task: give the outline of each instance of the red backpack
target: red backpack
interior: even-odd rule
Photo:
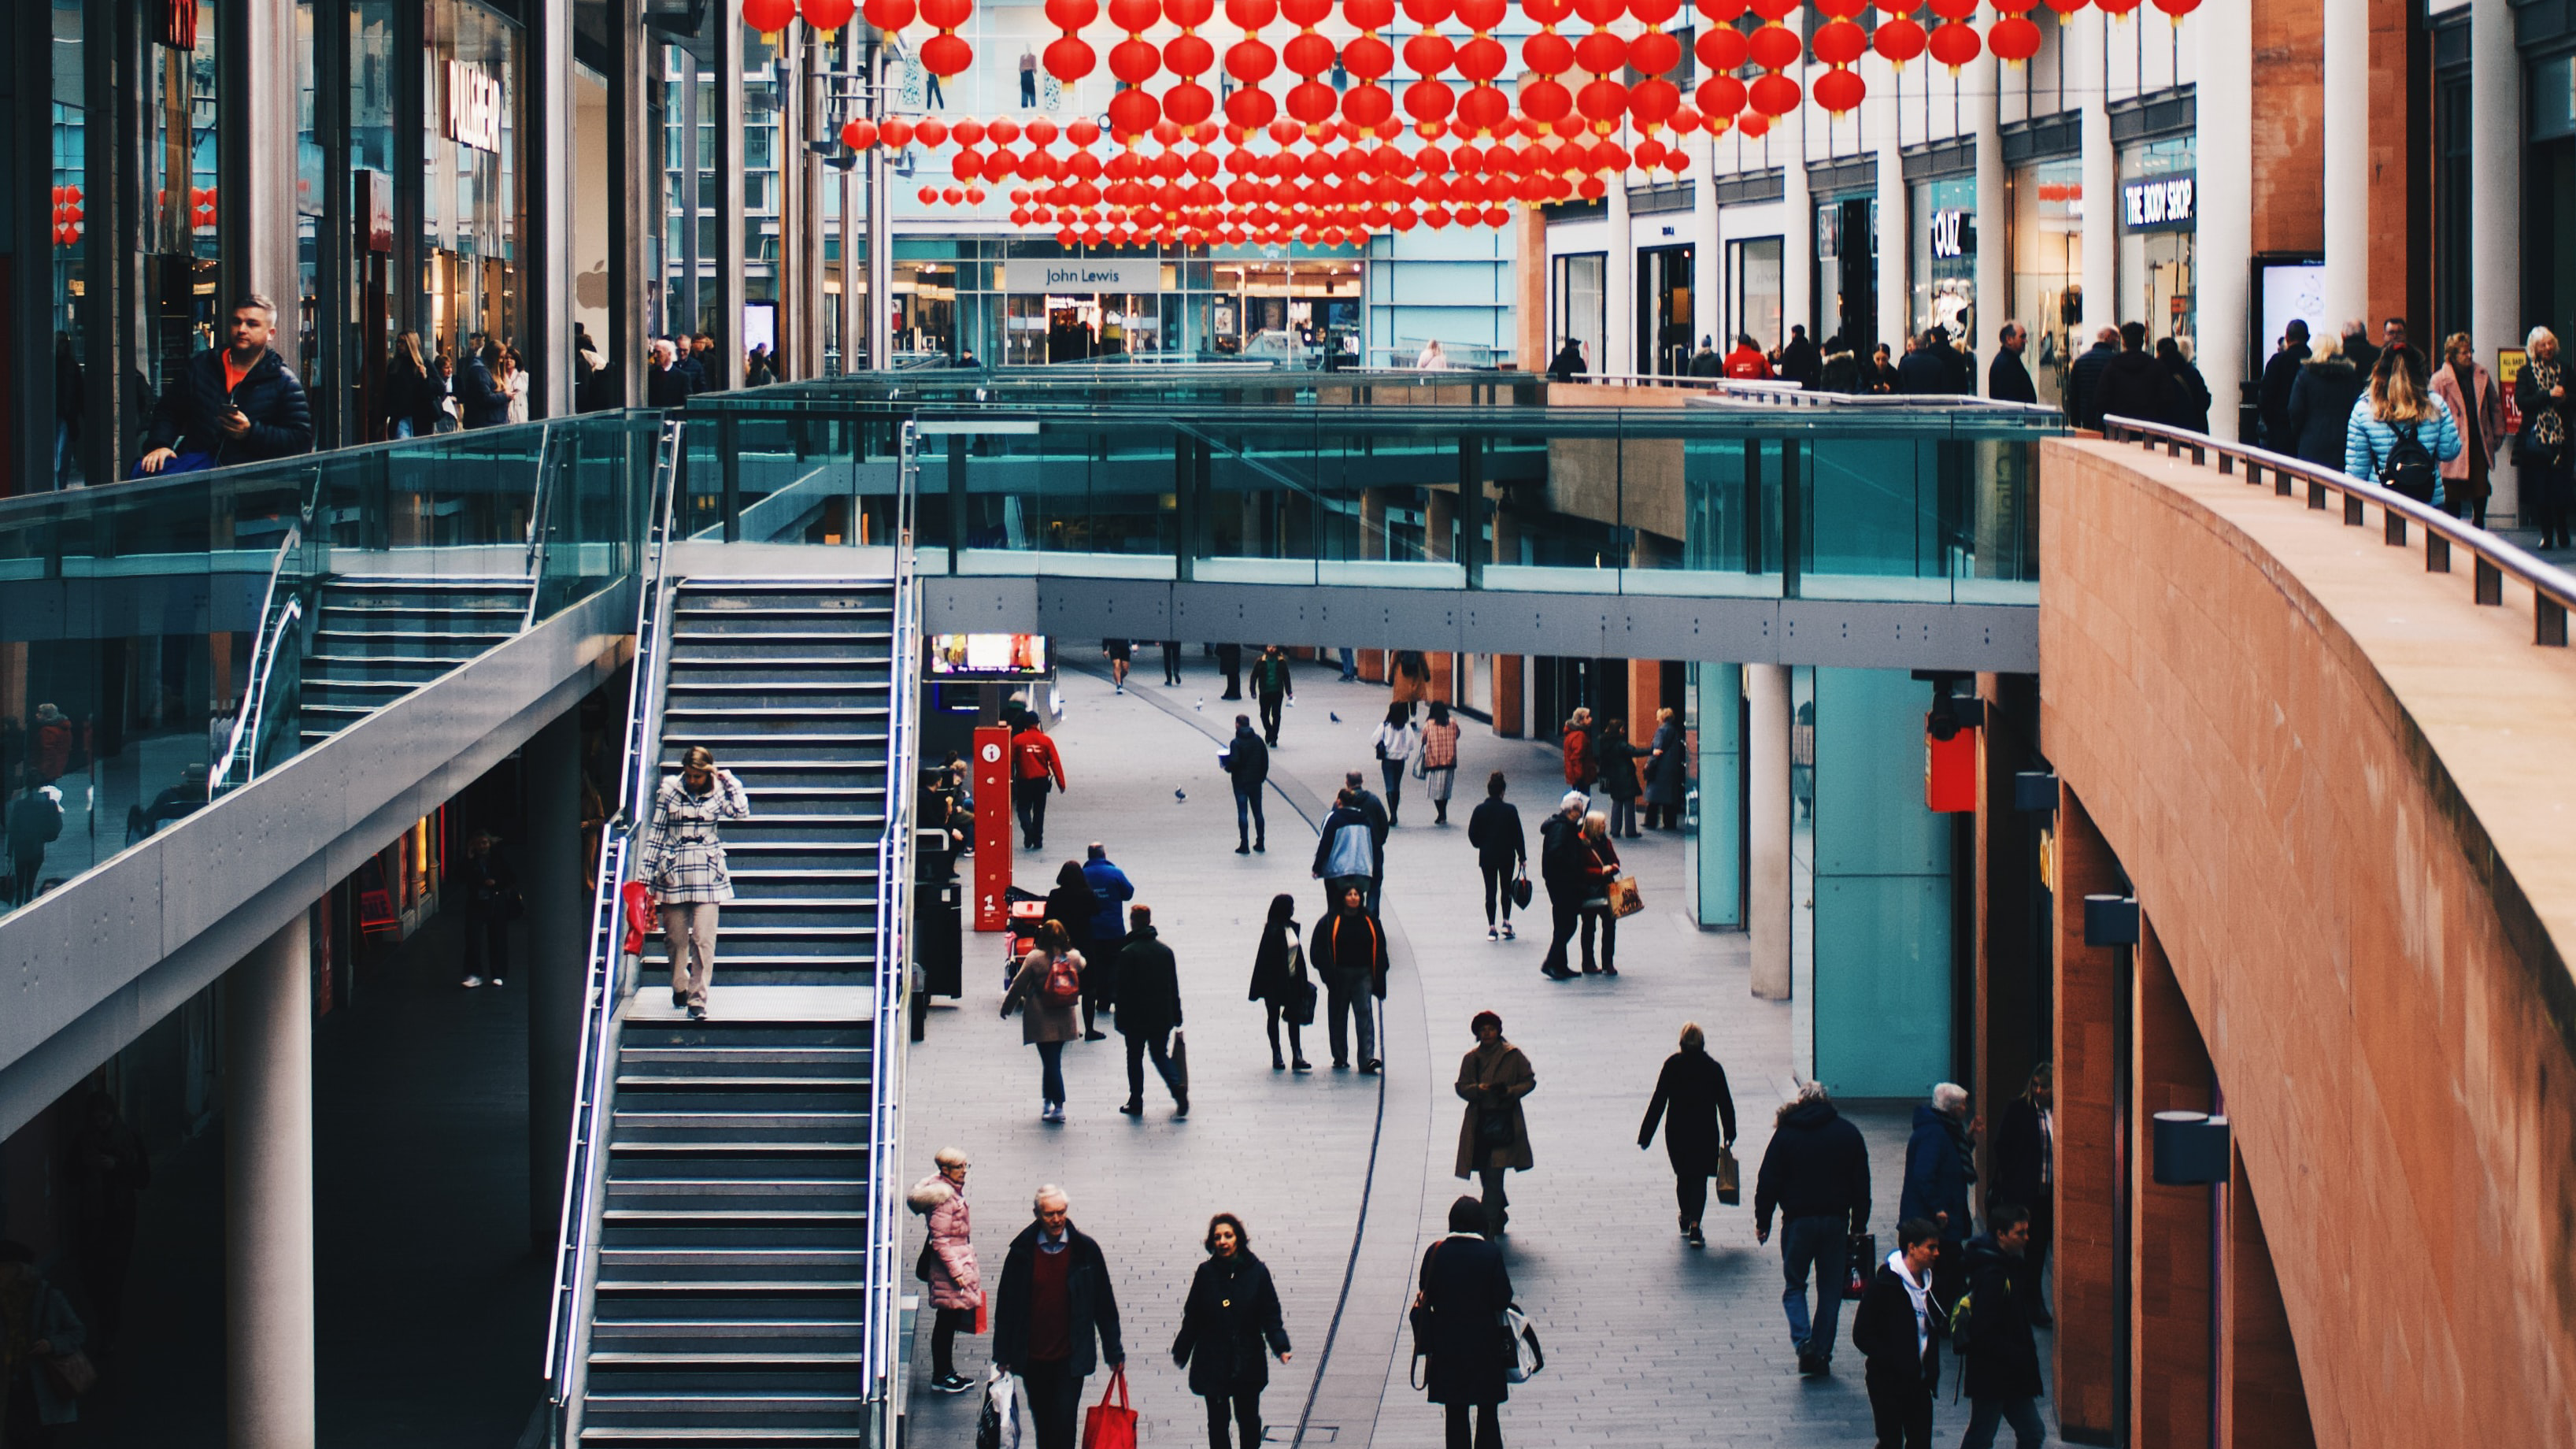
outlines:
[[[1052,957],[1048,965],[1047,973],[1039,989],[1041,997],[1051,1006],[1068,1007],[1078,1004],[1081,998],[1081,982],[1078,969],[1069,956],[1058,955]]]

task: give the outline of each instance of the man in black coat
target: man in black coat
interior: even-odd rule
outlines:
[[[1818,1377],[1829,1373],[1843,1286],[1847,1279],[1850,1236],[1866,1229],[1871,1203],[1867,1148],[1857,1128],[1836,1112],[1822,1083],[1810,1081],[1779,1117],[1759,1171],[1754,1208],[1758,1242],[1768,1243],[1775,1207],[1783,1217],[1784,1306],[1802,1374]],[[1816,1280],[1816,1310],[1810,1320],[1805,1285],[1811,1268]]]
[[[692,391],[691,374],[679,364],[675,346],[666,339],[653,343],[653,359],[647,370],[647,402],[650,407],[665,409],[684,406]]]
[[[312,451],[313,437],[308,400],[299,380],[269,344],[275,328],[276,306],[262,295],[242,297],[229,316],[230,347],[196,354],[165,392],[152,425],[147,429],[138,466],[145,474],[159,474],[178,461],[183,471],[291,456]]]
[[[1951,395],[1958,391],[1956,359],[1948,344],[1945,329],[1935,325],[1923,333],[1916,346],[1897,364],[1898,390],[1907,395]]]
[[[2120,331],[2111,325],[2097,330],[2094,345],[2071,364],[2065,398],[2069,421],[2077,428],[2099,430],[2103,413],[2099,393],[2100,380],[2104,371],[2120,353]]]
[[[1580,922],[1580,905],[1590,892],[1586,856],[1581,845],[1580,826],[1590,798],[1582,791],[1568,791],[1557,811],[1541,824],[1540,875],[1550,903],[1552,918],[1551,944],[1542,965],[1542,974],[1556,980],[1573,979],[1577,974],[1567,966],[1567,948]]]
[[[1150,1052],[1156,1071],[1174,1098],[1177,1117],[1189,1114],[1187,1084],[1169,1053],[1168,1038],[1184,1023],[1175,958],[1151,923],[1151,909],[1142,903],[1130,906],[1130,929],[1117,961],[1117,1027],[1124,1040],[1130,1096],[1119,1110],[1129,1116],[1142,1115],[1143,1059]]]
[[[1697,351],[1691,356],[1688,366],[1689,376],[1703,378],[1723,377],[1723,359],[1714,351],[1711,338],[1704,335]]]
[[[1810,340],[1803,325],[1792,326],[1790,339],[1782,346],[1777,374],[1784,380],[1796,382],[1803,388],[1814,391],[1821,381],[1821,355],[1815,343]]]
[[[1939,1248],[1939,1232],[1932,1222],[1912,1217],[1898,1224],[1898,1251],[1878,1266],[1856,1312],[1851,1340],[1866,1362],[1866,1385],[1877,1435],[1876,1449],[1929,1449],[1940,1362],[1936,1343],[1946,1328],[1945,1307],[1931,1289],[1931,1273]]]
[[[1124,1364],[1119,1317],[1105,1260],[1097,1242],[1070,1225],[1068,1196],[1053,1184],[1039,1188],[1033,1204],[1035,1221],[1015,1238],[1008,1249],[993,1305],[993,1363],[1023,1379],[1033,1410],[1036,1449],[1074,1449],[1077,1412],[1084,1382],[1103,1359],[1115,1370]]]
[[[2043,1391],[2037,1346],[2018,1283],[2029,1233],[2028,1211],[2017,1204],[1999,1203],[1988,1208],[1989,1231],[1967,1243],[1968,1285],[1971,1307],[1965,1335],[1957,1346],[1964,1359],[1963,1386],[1974,1407],[1960,1449],[1991,1449],[2000,1421],[2012,1424],[2019,1449],[2039,1449],[2047,1435],[2035,1402]]]
[[[2038,401],[2035,386],[2022,359],[2027,343],[2027,332],[2018,321],[2007,321],[1998,332],[1998,351],[1988,369],[1987,395],[1994,400],[2030,404]]]
[[[468,429],[506,425],[508,421],[509,398],[494,383],[489,367],[496,350],[488,343],[481,349],[467,348],[458,361],[454,382],[454,391],[459,404],[461,426]]]
[[[2346,321],[2342,335],[2342,354],[2366,380],[2373,371],[2382,348],[2370,341],[2366,320],[2356,318]]]
[[[2101,371],[2098,387],[2099,406],[2096,426],[2109,417],[2122,417],[2141,422],[2168,423],[2173,416],[2173,385],[2170,376],[2146,347],[2146,328],[2142,322],[2130,321],[2120,327],[2121,349]]]
[[[1223,758],[1223,766],[1231,778],[1238,823],[1237,855],[1266,850],[1266,821],[1264,815],[1264,791],[1269,765],[1267,746],[1253,728],[1249,715],[1236,715],[1236,731]]]
[[[2309,330],[2304,319],[2293,319],[2286,325],[2280,347],[2267,362],[2260,379],[2258,410],[2261,421],[2263,446],[2275,452],[2294,453],[2297,440],[2287,421],[2289,396],[2297,379],[2300,365],[2312,355],[2308,344]]]

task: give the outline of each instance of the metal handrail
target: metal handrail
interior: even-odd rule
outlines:
[[[2576,576],[2485,530],[2368,480],[2252,446],[2228,442],[2161,424],[2114,416],[2104,418],[2103,435],[2113,442],[2140,442],[2151,451],[2161,446],[2169,458],[2189,451],[2195,465],[2206,466],[2214,453],[2221,475],[2243,474],[2248,485],[2260,484],[2268,470],[2277,496],[2292,496],[2295,482],[2304,482],[2307,507],[2326,511],[2330,495],[2341,495],[2343,524],[2364,527],[2369,507],[2381,510],[2384,541],[2391,547],[2408,546],[2410,522],[2424,528],[2427,572],[2450,573],[2454,550],[2466,551],[2473,560],[2473,598],[2477,605],[2502,606],[2502,581],[2509,576],[2532,591],[2535,645],[2567,647],[2569,610],[2576,605]]]
[[[522,624],[522,633],[534,627],[537,621],[543,590],[542,570],[548,553],[548,523],[553,496],[558,490],[553,484],[553,475],[561,466],[557,452],[560,436],[555,421],[549,420],[543,424],[527,542],[525,574],[530,584],[529,598]]]
[[[286,625],[301,618],[301,598],[290,597],[286,609],[280,612],[276,596],[289,559],[300,552],[303,524],[302,519],[290,526],[277,552],[263,597],[260,615],[261,625],[247,669],[249,686],[227,741],[225,754],[208,785],[209,800],[227,788],[246,737],[255,753],[264,712],[267,687],[277,650],[277,641]],[[244,783],[251,777],[252,769],[245,766]]]
[[[652,506],[640,581],[624,755],[614,811],[603,828],[597,885],[593,903],[585,1004],[565,1171],[556,1264],[544,1366],[560,1444],[577,1442],[592,1307],[596,1291],[596,1241],[606,1166],[599,1135],[613,1094],[617,1012],[624,970],[622,894],[639,824],[649,817],[649,784],[656,761],[662,701],[663,622],[667,611],[666,559],[684,421],[666,417],[657,447]]]

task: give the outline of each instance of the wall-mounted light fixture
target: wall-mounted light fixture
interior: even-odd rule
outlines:
[[[2018,771],[2014,778],[2014,807],[2016,811],[2026,813],[2053,813],[2058,808],[2059,798],[2058,780],[2052,770]]]
[[[2086,896],[2084,903],[2084,939],[2087,946],[2134,946],[2141,940],[2138,904],[2134,896],[2100,894]]]
[[[2228,1118],[2194,1111],[2175,1110],[2156,1113],[2152,1125],[2152,1178],[2159,1185],[2197,1186],[2227,1181],[2230,1175],[2231,1139]]]

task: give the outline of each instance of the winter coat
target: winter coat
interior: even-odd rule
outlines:
[[[2159,365],[2165,369],[2169,383],[2167,421],[2176,427],[2203,434],[2208,432],[2212,398],[2204,377],[2191,362],[2177,358],[2169,363],[2159,358]]]
[[[1551,900],[1581,901],[1588,890],[1589,853],[1584,850],[1578,822],[1561,813],[1551,814],[1541,826],[1540,874]]]
[[[1460,726],[1453,719],[1444,723],[1426,723],[1419,729],[1420,741],[1418,759],[1420,768],[1423,772],[1455,768],[1457,763],[1457,743],[1462,732]]]
[[[2515,455],[2517,465],[2551,462],[2565,455],[2568,436],[2566,409],[2569,399],[2551,399],[2550,389],[2564,385],[2564,361],[2543,362],[2535,358],[2527,363],[2515,381],[2515,402],[2522,419]]]
[[[2311,356],[2310,350],[2303,342],[2285,346],[2273,354],[2264,367],[2258,393],[2258,408],[2262,429],[2262,445],[2273,452],[2294,453],[2297,436],[2288,419],[2289,398],[2302,366]]]
[[[743,787],[729,771],[718,769],[710,788],[703,793],[690,790],[679,773],[666,777],[657,790],[651,818],[640,855],[639,875],[651,885],[657,902],[663,905],[691,903],[726,903],[734,899],[719,830],[719,821],[749,819],[750,813]]]
[[[1739,345],[1726,354],[1723,364],[1725,377],[1737,380],[1770,380],[1773,374],[1767,358],[1758,350],[1746,345]]]
[[[1079,1001],[1058,1005],[1047,1000],[1041,989],[1048,973],[1050,959],[1043,947],[1027,952],[1006,993],[1001,1012],[1006,1016],[1016,1006],[1023,1010],[1023,1044],[1072,1041],[1080,1037]],[[1066,955],[1079,973],[1085,965],[1081,952],[1068,951]]]
[[[1170,949],[1159,941],[1157,929],[1149,924],[1134,928],[1120,951],[1116,975],[1118,985],[1116,1025],[1123,1036],[1159,1039],[1184,1023],[1175,957]]]
[[[46,845],[60,837],[64,818],[56,786],[41,786],[28,792],[10,806],[5,824],[9,854],[18,859],[41,858]]]
[[[1829,1101],[1810,1101],[1791,1107],[1776,1125],[1758,1173],[1754,1207],[1757,1223],[1767,1227],[1776,1206],[1786,1221],[1813,1216],[1847,1217],[1852,1232],[1865,1230],[1872,1205],[1867,1147],[1857,1128],[1839,1114]]]
[[[1246,1248],[1227,1258],[1210,1257],[1198,1267],[1190,1287],[1172,1350],[1175,1365],[1187,1365],[1191,1392],[1209,1398],[1260,1391],[1268,1383],[1268,1353],[1287,1354],[1293,1350],[1284,1328],[1280,1302],[1269,1269]]]
[[[647,368],[647,405],[656,408],[675,408],[684,406],[691,392],[690,372],[675,363],[672,367],[651,366]]]
[[[1680,806],[1684,801],[1688,783],[1687,734],[1677,721],[1668,721],[1658,726],[1650,744],[1651,758],[1646,767],[1645,794],[1648,803],[1657,806]]]
[[[1596,747],[1599,770],[1599,788],[1615,800],[1635,801],[1643,792],[1636,763],[1646,752],[1622,738],[1611,736],[1602,739]]]
[[[1421,737],[1419,728],[1409,722],[1401,726],[1381,722],[1372,737],[1373,751],[1378,760],[1388,763],[1405,764],[1411,761],[1420,748]]]
[[[1123,870],[1105,858],[1087,861],[1083,867],[1083,874],[1095,898],[1095,911],[1089,926],[1094,943],[1118,942],[1126,933],[1123,905],[1135,896],[1135,889]]]
[[[1498,1318],[1513,1300],[1513,1288],[1501,1249],[1480,1235],[1452,1233],[1427,1248],[1418,1276],[1421,1298],[1429,1316],[1429,1330],[1415,1345],[1427,1356],[1425,1379],[1429,1402],[1444,1405],[1500,1404],[1508,1399],[1505,1356]]]
[[[1239,727],[1229,744],[1223,760],[1235,790],[1242,793],[1257,793],[1265,783],[1269,767],[1268,749],[1258,732],[1248,726]]]
[[[1576,345],[1569,341],[1555,355],[1549,364],[1547,375],[1554,381],[1568,381],[1586,374],[1587,370],[1582,354]]]
[[[1572,848],[1577,852],[1582,871],[1582,883],[1579,889],[1580,898],[1586,909],[1606,909],[1608,905],[1608,887],[1621,873],[1621,862],[1615,845],[1606,834],[1599,840],[1578,836]]]
[[[141,452],[165,447],[182,454],[209,454],[213,467],[309,453],[314,447],[309,401],[297,377],[274,350],[265,350],[251,365],[238,385],[227,387],[224,349],[212,349],[193,355],[162,396],[156,416],[143,437]],[[217,420],[236,406],[249,421],[249,431],[237,438],[222,433]]]
[[[2018,351],[1999,347],[1988,369],[1987,389],[1989,397],[1995,400],[2029,404],[2038,402],[2036,388]]]
[[[1091,929],[1093,917],[1097,910],[1097,899],[1091,894],[1087,884],[1079,887],[1059,884],[1046,897],[1043,919],[1054,920],[1065,928],[1069,948],[1077,953],[1089,953],[1095,947]],[[1103,961],[1103,968],[1112,963]]]
[[[1860,360],[1849,349],[1824,352],[1820,372],[1820,390],[1844,394],[1861,392]]]
[[[2098,385],[2100,418],[2121,417],[2148,423],[2170,423],[2176,414],[2173,380],[2151,352],[2122,350],[2102,368]]]
[[[984,1291],[972,1242],[970,1210],[962,1190],[936,1172],[910,1188],[906,1205],[927,1219],[927,1244],[933,1269],[928,1285],[932,1307],[951,1310],[971,1310],[983,1302]]]
[[[459,874],[474,919],[483,921],[506,920],[520,897],[519,885],[514,871],[498,847],[493,845],[478,857],[469,851],[462,861]]]
[[[2034,1208],[2049,1184],[2043,1182],[2042,1165],[2048,1147],[2041,1128],[2039,1108],[2026,1098],[2016,1098],[2006,1105],[1993,1144],[1993,1180],[1988,1184],[1988,1203],[2012,1203]]]
[[[1702,1048],[1678,1051],[1665,1061],[1638,1135],[1640,1149],[1647,1147],[1668,1110],[1671,1115],[1663,1127],[1668,1157],[1677,1177],[1708,1176],[1715,1171],[1721,1145],[1737,1137],[1736,1117],[1724,1068]]]
[[[1251,683],[1256,694],[1263,696],[1283,696],[1293,694],[1289,662],[1286,655],[1257,657],[1251,668]]]
[[[1971,1228],[1968,1187],[1975,1175],[1970,1163],[1971,1146],[1963,1123],[1926,1103],[1917,1105],[1907,1147],[1899,1219],[1917,1218],[1938,1223],[1945,1243],[1964,1241]]]
[[[2471,363],[2471,389],[2477,395],[2474,405],[2463,391],[2456,369],[2448,363],[2432,375],[2429,389],[2444,402],[2456,424],[2466,418],[2476,424],[2477,442],[2490,477],[2495,464],[2498,445],[2504,429],[2504,411],[2500,393],[2482,365]],[[2447,496],[2455,493],[2450,484],[2462,485],[2456,496],[2466,497],[2465,486],[2471,477],[2471,460],[2464,433],[2462,453],[2440,466]]]
[[[2077,428],[2099,430],[2104,412],[2098,389],[2103,372],[2122,351],[2117,343],[2096,342],[2094,346],[2081,355],[2071,364],[2065,398],[2070,420]]]
[[[1247,999],[1284,1007],[1290,1003],[1294,981],[1291,950],[1300,942],[1297,922],[1291,920],[1265,923],[1256,953]]]
[[[1590,729],[1569,721],[1563,728],[1561,739],[1563,774],[1568,788],[1574,790],[1588,790],[1597,776],[1597,764],[1594,756]]]
[[[1852,1343],[1868,1362],[1870,1376],[1920,1374],[1928,1392],[1937,1392],[1940,1364],[1938,1345],[1946,1327],[1941,1305],[1927,1293],[1927,1319],[1918,1327],[1912,1296],[1894,1265],[1898,1255],[1891,1254],[1876,1270],[1853,1318]]]
[[[1103,1358],[1115,1366],[1124,1361],[1119,1317],[1105,1259],[1096,1241],[1068,1224],[1066,1252],[1074,1254],[1067,1281],[1072,1351],[1068,1367],[1076,1381],[1093,1373]],[[994,1336],[992,1362],[1017,1373],[1029,1362],[1034,1264],[1042,1227],[1033,1221],[1017,1235],[1008,1249],[991,1320]]]
[[[1504,800],[1489,798],[1475,807],[1468,824],[1468,842],[1476,851],[1481,865],[1503,868],[1525,863],[1528,857],[1525,833],[1516,808]]]
[[[426,437],[436,432],[443,390],[423,371],[403,358],[390,364],[385,374],[387,435],[392,436],[394,422],[410,421],[415,436]]]
[[[2399,440],[2399,428],[2376,417],[2366,391],[2353,405],[2348,417],[2343,471],[2355,478],[2373,482]],[[2438,463],[2458,458],[2463,446],[2449,409],[2438,397],[2429,398],[2433,414],[2413,424],[2419,441]]]
[[[1060,753],[1051,738],[1033,726],[1019,731],[1012,738],[1013,782],[1049,777],[1058,792],[1067,788]]]
[[[1535,1164],[1521,1100],[1535,1089],[1534,1070],[1521,1050],[1504,1039],[1489,1043],[1480,1042],[1463,1056],[1455,1089],[1465,1105],[1454,1171],[1455,1177],[1468,1178],[1480,1167],[1501,1166],[1528,1172]],[[1507,1117],[1511,1128],[1511,1146],[1495,1151],[1501,1162],[1476,1149],[1476,1132],[1479,1113],[1497,1109]],[[1484,1091],[1483,1087],[1501,1087],[1499,1093]]]
[[[0,1264],[0,1342],[19,1349],[36,1339],[45,1340],[54,1356],[65,1356],[83,1350],[87,1331],[63,1294],[27,1264]],[[10,1361],[9,1369],[18,1386],[32,1383],[36,1422],[51,1427],[77,1421],[79,1402],[62,1391],[52,1376],[28,1356]],[[19,1389],[7,1382],[0,1381],[0,1404]]]
[[[1363,788],[1356,792],[1356,806],[1369,822],[1372,841],[1376,853],[1373,877],[1383,877],[1385,851],[1392,824],[1386,804],[1376,793]]]
[[[2355,399],[2363,394],[2366,382],[2351,362],[2339,357],[2312,360],[2302,365],[2290,392],[2284,418],[2291,446],[2274,450],[2290,452],[2302,461],[2330,469],[2340,469],[2344,462],[2348,419]]]
[[[1782,346],[1778,371],[1780,379],[1796,382],[1806,389],[1816,389],[1821,375],[1821,354],[1816,344],[1806,336],[1794,335]]]
[[[1335,911],[1318,924],[1312,935],[1307,952],[1310,969],[1348,987],[1365,973],[1371,987],[1371,994],[1381,999],[1385,996],[1388,961],[1383,928],[1374,917],[1364,912]]]
[[[492,375],[479,354],[468,351],[458,361],[454,378],[455,392],[460,408],[462,426],[468,429],[502,425],[508,422],[508,396],[495,383]]]
[[[1921,347],[1908,352],[1897,365],[1897,391],[1910,395],[1955,395],[1961,391],[1955,354],[1945,346],[1939,348]]]
[[[1355,805],[1337,806],[1324,822],[1313,864],[1313,872],[1325,880],[1347,877],[1374,877],[1378,868],[1374,828],[1365,812]]]
[[[2018,1282],[2028,1269],[2023,1259],[2004,1252],[1990,1234],[1981,1234],[1967,1241],[1964,1256],[1972,1308],[1967,1335],[1955,1345],[1965,1360],[1963,1389],[1971,1399],[2039,1398],[2043,1393],[2037,1348]]]
[[[1401,651],[1393,656],[1390,669],[1391,699],[1397,703],[1416,703],[1428,698],[1429,675],[1427,659],[1415,651]]]

